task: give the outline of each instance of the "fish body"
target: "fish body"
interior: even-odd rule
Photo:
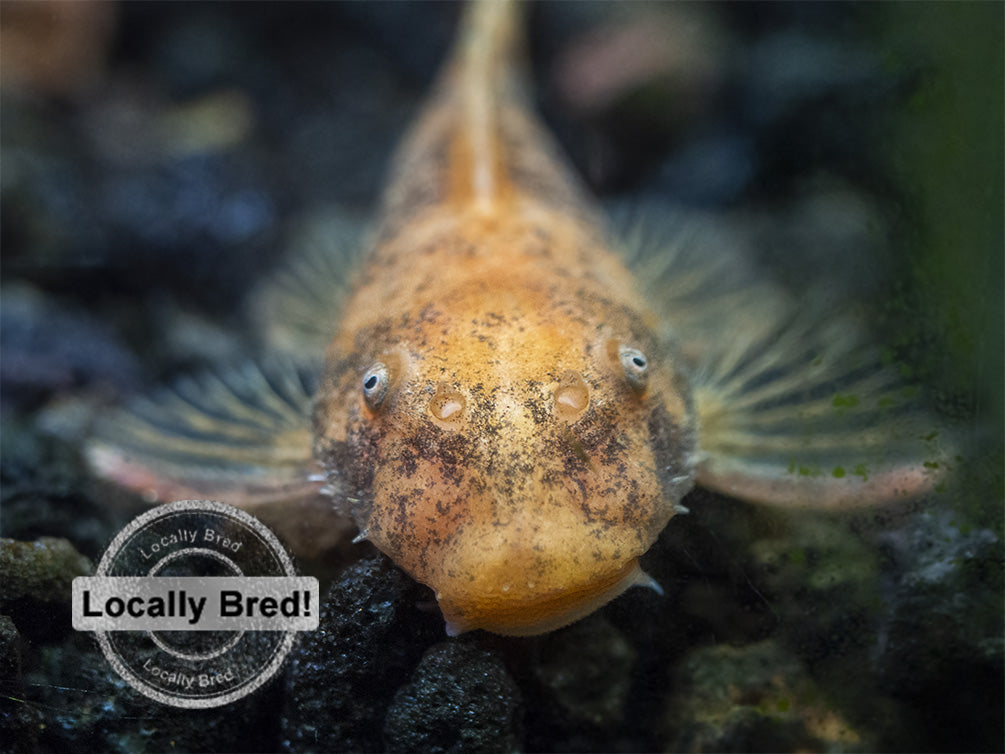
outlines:
[[[328,367],[314,415],[320,459],[366,537],[421,582],[432,586],[451,632],[483,627],[501,633],[535,633],[570,621],[644,579],[636,562],[664,527],[692,479],[693,419],[686,383],[653,332],[659,316],[649,309],[623,261],[608,248],[605,231],[525,102],[524,84],[515,77],[515,9],[506,1],[474,4],[437,92],[396,161],[379,239],[327,353]]]
[[[478,628],[515,635],[545,632],[584,616],[634,584],[655,585],[637,566],[695,482],[758,502],[831,506],[883,500],[927,490],[931,480],[914,450],[901,452],[857,476],[836,473],[837,463],[896,447],[895,423],[878,414],[898,380],[869,366],[854,327],[797,312],[780,292],[755,274],[726,240],[660,236],[642,252],[616,240],[530,109],[521,65],[519,4],[506,0],[472,2],[433,95],[395,158],[376,234],[348,293],[325,297],[324,274],[303,273],[309,284],[266,294],[263,305],[277,349],[304,328],[327,336],[322,380],[315,396],[287,377],[233,378],[194,389],[185,403],[161,399],[152,411],[120,415],[91,447],[91,460],[102,474],[161,499],[194,494],[217,497],[258,511],[277,510],[289,539],[330,541],[313,522],[333,507],[354,519],[360,533],[416,579],[432,588],[451,634]],[[859,391],[855,411],[833,400],[837,383]],[[346,271],[334,264],[331,289],[343,289]],[[915,423],[898,421],[899,434],[916,437]]]

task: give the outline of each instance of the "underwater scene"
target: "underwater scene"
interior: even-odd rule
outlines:
[[[1005,278],[1005,6],[999,3],[549,2],[467,6],[452,2],[4,2],[0,19],[0,751],[845,752],[993,752],[1005,749],[1005,398],[1003,282]],[[110,656],[107,634],[119,634],[152,675],[149,657],[204,648],[217,632],[78,630],[76,578],[100,576],[135,521],[183,499],[210,499],[244,508],[283,544],[276,558],[257,544],[241,552],[261,574],[314,577],[321,591],[317,628],[245,631],[261,680],[217,706],[151,697]],[[231,576],[246,516],[202,549],[201,576]],[[440,236],[437,211],[480,205],[471,223]],[[506,215],[548,218],[526,234],[493,228]],[[165,533],[163,548],[203,538],[196,530]],[[469,277],[485,320],[467,320]],[[207,681],[161,676],[179,688]]]

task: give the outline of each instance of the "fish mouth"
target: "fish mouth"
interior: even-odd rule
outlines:
[[[592,613],[633,586],[647,586],[662,594],[662,590],[656,582],[642,570],[635,558],[587,583],[561,589],[544,590],[526,589],[522,594],[513,596],[504,591],[505,585],[497,589],[489,589],[476,595],[455,596],[448,598],[439,594],[438,603],[445,620],[447,635],[454,636],[475,629],[483,629],[497,634],[513,636],[527,636],[540,634],[566,626]]]
[[[486,523],[465,527],[440,550],[435,566],[423,574],[413,574],[433,589],[450,635],[481,628],[497,634],[518,636],[535,635],[556,629],[587,616],[634,585],[659,586],[639,568],[638,559],[650,544],[637,530],[611,526],[586,526],[573,510],[551,510],[546,518],[541,511],[518,513],[504,524]]]
[[[497,464],[503,470],[494,474],[490,464],[484,463],[487,444],[467,453],[471,440],[457,434],[450,445],[441,439],[438,456],[409,459],[403,451],[387,454],[375,471],[372,502],[365,526],[367,538],[414,578],[434,590],[450,634],[481,628],[502,635],[533,635],[553,630],[587,615],[636,584],[653,584],[639,569],[637,559],[648,550],[675,510],[640,442],[616,444],[607,452],[619,463],[604,463],[601,456],[588,465],[572,454],[556,454],[554,446],[562,437],[555,431],[519,449],[518,463]]]

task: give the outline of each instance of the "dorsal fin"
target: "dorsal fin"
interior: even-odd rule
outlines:
[[[441,71],[434,94],[394,157],[384,202],[382,238],[392,234],[429,208],[450,204],[460,209],[473,209],[488,214],[509,206],[523,195],[532,194],[534,201],[553,206],[577,207],[586,200],[576,177],[566,168],[550,135],[538,120],[529,101],[520,16],[523,4],[515,0],[476,0],[466,5],[462,26],[452,52]]]
[[[946,428],[923,408],[916,386],[909,385],[870,342],[859,323],[836,302],[800,303],[755,267],[741,237],[706,219],[668,215],[664,207],[621,213],[620,221],[630,262],[668,328],[667,337],[677,342],[688,363],[699,425],[698,484],[741,498],[766,503],[828,507],[870,504],[920,494],[935,488],[951,463],[955,445]]]
[[[502,133],[503,109],[521,106],[526,85],[516,68],[522,67],[522,43],[518,15],[520,6],[513,0],[487,0],[470,3],[467,7],[453,52],[443,71],[441,86],[449,91],[457,109],[456,122],[448,153],[450,179],[448,201],[459,204],[471,203],[486,209],[505,200],[512,190]]]

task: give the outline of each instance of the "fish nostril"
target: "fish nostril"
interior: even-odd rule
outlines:
[[[454,429],[458,427],[463,418],[466,401],[462,394],[452,389],[444,383],[439,383],[436,392],[430,401],[428,407],[430,415],[441,427]]]
[[[570,370],[564,373],[553,394],[555,409],[558,416],[568,422],[572,422],[579,418],[589,405],[590,396],[588,387],[580,374]]]

